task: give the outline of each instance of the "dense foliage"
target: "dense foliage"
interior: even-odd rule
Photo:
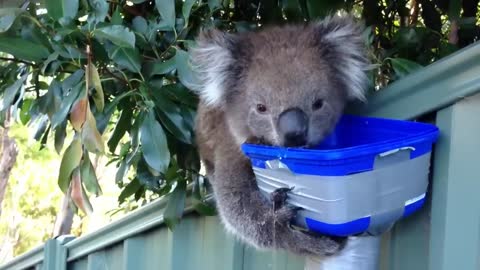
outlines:
[[[18,7],[0,9],[0,50],[2,54],[0,66],[0,118],[10,111],[17,120],[34,128],[34,137],[44,145],[51,143],[62,157],[57,183],[63,192],[69,195],[78,207],[88,213],[92,208],[88,199],[89,195],[99,195],[101,190],[91,161],[94,155],[106,155],[118,168],[115,181],[123,190],[119,197],[120,202],[130,199],[138,200],[146,196],[171,195],[165,214],[170,227],[180,218],[188,194],[197,212],[212,215],[212,209],[205,201],[206,182],[200,174],[200,165],[194,142],[193,123],[198,98],[189,90],[196,82],[188,60],[188,48],[194,45],[193,38],[201,28],[216,27],[228,31],[245,31],[273,23],[310,21],[342,9],[361,17],[366,22],[365,41],[371,49],[371,57],[375,66],[371,73],[372,89],[379,89],[393,81],[458,49],[475,41],[479,36],[478,0],[469,1],[421,0],[352,1],[280,0],[210,0],[206,1],[184,0],[130,0],[46,0],[41,3],[26,1]]]

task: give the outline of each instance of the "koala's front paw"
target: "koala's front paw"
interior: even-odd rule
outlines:
[[[296,252],[301,255],[308,256],[329,256],[334,255],[341,251],[345,246],[347,242],[348,238],[346,237],[332,237],[323,235],[319,235],[311,234],[303,232],[290,228],[289,229],[289,233],[292,238],[288,240],[288,249]]]
[[[273,203],[273,207],[274,211],[275,211],[281,208],[285,205],[286,200],[288,197],[288,192],[292,190],[293,190],[293,186],[292,188],[279,188],[273,191],[270,196]]]

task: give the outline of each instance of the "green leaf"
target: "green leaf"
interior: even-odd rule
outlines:
[[[19,116],[22,124],[25,125],[28,123],[31,118],[30,110],[32,107],[34,100],[32,99],[24,99],[22,103],[22,104]]]
[[[456,20],[459,19],[461,13],[462,5],[462,1],[460,0],[450,0],[448,6],[448,14],[450,21]]]
[[[98,23],[99,22],[104,22],[105,18],[108,14],[108,10],[109,8],[108,4],[106,0],[89,0],[89,3],[92,8],[94,12],[93,14],[94,22]]]
[[[139,16],[136,16],[132,21],[132,26],[133,30],[140,33],[145,34],[147,33],[148,27],[147,21],[143,17]]]
[[[39,61],[48,57],[50,53],[47,48],[39,44],[33,43],[29,41],[19,38],[14,38],[10,37],[0,36],[0,52],[4,52],[12,55],[17,58],[29,61]]]
[[[115,110],[117,103],[114,98],[114,101],[108,103],[104,110],[101,112],[96,112],[95,119],[96,119],[97,127],[98,131],[102,134],[103,134],[109,123],[110,119],[112,115]]]
[[[306,6],[309,14],[308,14],[311,19],[316,19],[321,18],[325,16],[330,13],[332,13],[337,10],[341,8],[342,6],[343,1],[325,0],[327,1],[310,0],[306,0]]]
[[[158,190],[163,179],[162,177],[158,175],[154,175],[151,173],[148,165],[142,157],[137,164],[136,176],[139,180],[140,183],[145,187],[150,190],[154,190],[154,191]]]
[[[121,67],[125,68],[132,72],[140,73],[141,66],[140,62],[141,62],[139,51],[135,49],[126,48],[122,48],[120,47],[113,51],[111,55],[112,60],[116,63]]]
[[[59,186],[65,194],[68,190],[70,184],[72,173],[79,165],[81,160],[83,151],[82,150],[82,146],[80,141],[78,137],[75,137],[65,151],[60,166],[58,181]]]
[[[172,29],[175,27],[175,22],[176,18],[175,13],[175,1],[173,0],[155,0],[156,7],[160,14],[162,19],[166,24],[166,25]]]
[[[90,160],[88,152],[84,152],[83,159],[80,166],[80,171],[83,184],[84,183],[85,187],[88,192],[93,194],[96,196],[102,195],[102,191],[100,186],[96,175],[95,170]]]
[[[217,8],[221,8],[222,6],[222,0],[208,0],[208,5],[211,11],[213,11],[217,9]]]
[[[176,51],[175,58],[174,56],[179,79],[182,84],[189,88],[193,88],[194,86],[198,85],[198,82],[194,72],[193,72],[190,61],[189,60],[189,54],[185,51],[179,49]]]
[[[79,95],[82,91],[83,85],[83,83],[79,83],[75,88],[71,90],[68,94],[62,101],[59,109],[52,115],[51,120],[52,128],[56,128],[59,124],[65,120],[73,104]]]
[[[86,120],[81,132],[82,137],[82,141],[85,147],[89,152],[96,153],[104,153],[104,142],[101,135],[97,129],[96,125],[96,121],[90,109],[87,109]]]
[[[47,59],[46,59],[42,65],[41,72],[43,74],[45,74],[47,69],[52,63],[58,59],[59,53],[57,52],[53,52],[53,53],[49,55]]]
[[[3,33],[7,31],[13,24],[17,16],[23,12],[23,10],[19,8],[4,8],[0,9],[0,33]]]
[[[34,138],[37,142],[38,141],[42,138],[42,134],[44,134],[47,129],[48,122],[48,118],[43,115],[43,117],[39,117],[37,121],[36,122],[36,128],[34,134]]]
[[[120,8],[118,5],[114,12],[111,19],[111,24],[114,25],[121,25],[123,22],[123,18],[121,17]]]
[[[89,73],[90,82],[92,83],[95,89],[95,91],[93,95],[93,99],[98,111],[103,111],[105,103],[104,98],[104,94],[99,74],[97,69],[94,64],[90,63],[89,63],[88,67]]]
[[[170,58],[169,60],[163,61],[147,62],[144,66],[144,73],[149,77],[156,75],[161,75],[169,73],[176,69],[176,59],[174,58]]]
[[[414,72],[423,67],[423,66],[415,62],[411,61],[407,59],[399,58],[388,58],[390,61],[394,70],[396,75],[399,77],[397,78],[402,78],[408,75],[409,74]]]
[[[58,154],[60,154],[64,144],[65,138],[67,134],[66,133],[67,122],[65,119],[55,130],[54,139],[54,143],[55,149]]]
[[[119,203],[123,203],[125,200],[127,198],[131,196],[137,192],[142,186],[137,179],[133,179],[122,191],[118,199]]]
[[[127,172],[130,165],[127,162],[127,157],[120,162],[120,164],[119,168],[117,171],[115,177],[115,181],[117,184],[122,182]]]
[[[72,172],[72,177],[71,181],[70,192],[72,200],[78,208],[80,208],[82,211],[88,215],[92,213],[93,212],[93,208],[83,187],[82,182],[80,170],[81,169],[77,168]]]
[[[133,48],[135,47],[135,34],[129,29],[124,26],[119,25],[106,26],[108,27],[99,28],[94,31],[96,37],[100,37],[109,40],[114,44],[120,47]]]
[[[186,181],[178,181],[176,186],[174,190],[171,194],[164,212],[164,219],[167,226],[168,226],[172,231],[176,225],[180,222],[180,218],[182,217],[185,206],[186,190]]]
[[[54,20],[58,21],[63,25],[68,24],[71,20],[75,18],[77,14],[79,6],[79,0],[45,0],[45,4],[48,11],[48,15],[54,19]]]
[[[172,135],[176,138],[185,143],[190,144],[192,143],[192,134],[188,127],[184,121],[180,113],[178,106],[170,102],[166,96],[162,92],[156,91],[155,96],[156,111],[162,123]]]
[[[110,152],[114,153],[117,146],[119,142],[126,132],[126,131],[130,129],[132,125],[131,123],[133,114],[133,110],[132,110],[128,108],[123,110],[112,134],[112,135],[107,144],[109,148]]]
[[[196,1],[197,0],[185,0],[182,7],[182,14],[185,20],[185,28],[188,24],[188,23],[190,15],[191,10],[193,6]]]
[[[167,169],[170,162],[170,153],[168,147],[167,140],[164,132],[161,126],[157,121],[154,114],[153,110],[150,110],[147,114],[141,126],[140,131],[140,139],[142,146],[143,155],[148,165],[155,170],[159,172],[163,172]]]
[[[215,206],[212,205],[207,203],[195,200],[194,201],[193,207],[197,213],[198,213],[205,216],[213,216],[217,215],[217,212]]]
[[[64,91],[68,91],[72,89],[77,86],[78,88],[78,85],[83,78],[85,73],[83,69],[78,69],[68,77],[62,82],[62,87]]]
[[[81,131],[84,124],[86,120],[87,115],[88,103],[88,99],[86,95],[84,94],[80,94],[79,98],[77,100],[72,106],[71,110],[70,111],[70,122],[75,131]],[[81,92],[86,93],[86,90]]]
[[[10,107],[13,102],[15,98],[15,97],[27,78],[29,74],[25,74],[14,83],[5,89],[0,105],[0,111],[2,111]]]

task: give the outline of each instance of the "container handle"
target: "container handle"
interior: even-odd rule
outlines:
[[[415,148],[410,146],[406,146],[408,147],[403,147],[390,150],[386,151],[382,153],[378,154],[378,156],[383,157],[391,155],[396,153],[400,151],[411,150],[411,151],[415,151]]]

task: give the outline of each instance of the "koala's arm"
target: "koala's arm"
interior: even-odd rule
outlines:
[[[226,227],[236,235],[258,248],[278,248],[287,250],[300,255],[309,255],[322,256],[335,254],[345,245],[345,239],[336,239],[325,236],[307,234],[291,228],[288,224],[295,215],[295,209],[285,205],[274,211],[271,203],[260,191],[256,183],[250,161],[246,158],[231,138],[224,138],[217,146],[215,150],[213,179],[212,183],[220,216]]]

